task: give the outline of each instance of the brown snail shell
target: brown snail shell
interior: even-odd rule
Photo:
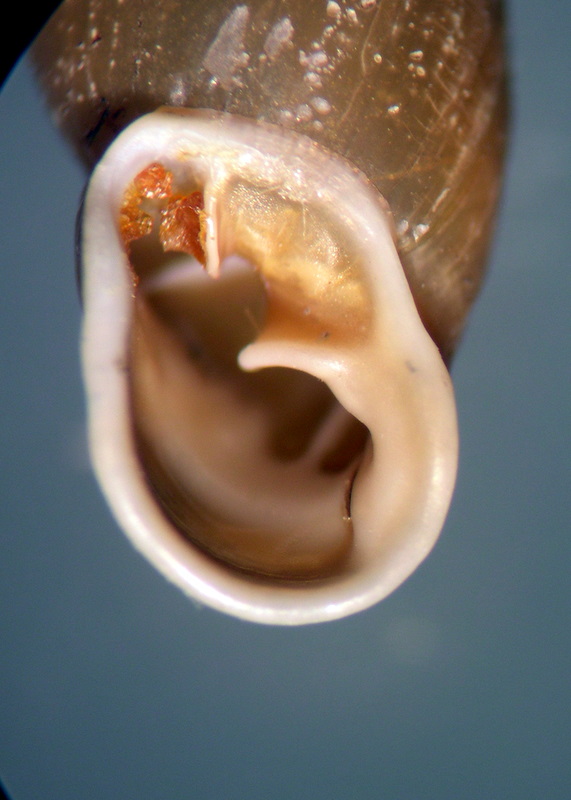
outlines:
[[[405,0],[346,2],[164,2],[154,9],[139,1],[122,4],[76,0],[62,4],[35,44],[34,58],[56,119],[88,164],[96,163],[118,132],[138,117],[163,105],[210,110],[185,115],[159,111],[128,128],[102,159],[87,193],[83,257],[86,274],[86,368],[95,462],[113,507],[136,544],[173,580],[204,602],[252,620],[292,624],[342,616],[373,603],[397,585],[425,555],[439,532],[452,489],[456,459],[455,420],[448,379],[430,340],[449,361],[481,279],[499,189],[505,130],[505,86],[500,8],[495,2]],[[237,529],[254,525],[250,516],[226,530],[225,499],[223,484],[249,504],[249,492],[259,500],[270,467],[255,467],[243,485],[239,469],[218,486],[234,444],[215,443],[213,459],[191,423],[189,467],[191,490],[176,473],[179,456],[157,454],[157,442],[177,435],[155,419],[158,409],[168,407],[165,373],[179,374],[182,355],[163,355],[186,315],[198,320],[203,302],[237,322],[236,311],[212,295],[240,292],[259,332],[229,346],[243,371],[262,369],[248,380],[248,393],[272,366],[286,369],[266,391],[285,429],[286,450],[293,434],[285,393],[318,410],[302,435],[312,441],[343,405],[361,424],[354,424],[354,444],[342,447],[333,501],[325,490],[322,513],[317,484],[303,470],[288,484],[291,459],[277,448],[282,478],[269,478],[268,527],[281,530],[293,507],[294,533],[284,538],[269,560],[259,559],[260,517],[254,545],[236,554]],[[156,244],[143,245],[140,225],[132,243],[118,221],[134,195],[130,223],[150,199],[155,229],[167,198],[135,188],[156,164],[168,172],[183,195],[201,194],[196,241],[204,249],[207,276],[224,275],[214,290],[211,278],[190,278],[194,290],[172,275]],[[375,463],[391,449],[390,416],[375,417],[375,407],[384,408],[383,379],[393,386],[390,414],[415,407],[410,430],[428,432],[401,436],[411,481],[429,487],[413,516],[425,524],[429,506],[435,513],[430,533],[394,535],[390,558],[373,521],[383,518],[370,475],[389,474]],[[310,249],[323,229],[331,237],[320,245],[327,282],[307,264],[293,267],[289,284],[276,267],[269,242],[278,242],[292,264],[302,248]],[[309,526],[341,531],[315,560],[297,522],[306,518]],[[395,306],[397,294],[416,337],[386,349],[386,318],[410,330]],[[205,430],[218,431],[216,418],[204,420],[208,408],[224,408],[224,390],[196,399]],[[307,307],[315,335],[332,339],[302,355],[299,340]],[[97,414],[97,397],[105,394],[104,372],[120,405]],[[421,451],[432,454],[421,468],[412,456],[415,440],[434,443]],[[292,369],[313,375],[308,387],[291,387]],[[234,274],[225,259],[235,255],[243,260],[236,268],[238,285],[222,290]],[[105,427],[119,406],[127,417],[111,434]],[[397,252],[426,336],[400,279]],[[103,273],[116,294],[108,309],[96,298],[106,294]],[[188,396],[200,382],[196,368],[183,382]],[[224,517],[215,545],[208,537],[217,513]],[[183,314],[176,307],[181,288],[193,295]],[[281,549],[296,551],[285,567],[273,556]],[[117,476],[128,467],[137,473],[136,487]],[[120,357],[130,376],[107,374]],[[108,337],[100,331],[120,316],[122,327]],[[97,361],[102,339],[110,339],[104,364]],[[111,486],[126,483],[127,507]],[[236,428],[241,416],[231,400],[227,410]],[[332,365],[335,361],[351,378],[337,381]],[[266,247],[257,249],[262,218],[266,226]],[[197,488],[202,470],[213,477],[207,488]],[[115,439],[124,448],[118,460],[109,453]],[[336,401],[315,384],[315,377],[327,383]],[[211,334],[197,323],[201,348]],[[337,507],[337,523],[327,523],[330,505]],[[380,275],[396,288],[383,294]],[[177,290],[157,300],[167,282]],[[296,243],[291,220],[304,229]],[[331,301],[330,281],[342,287]],[[158,324],[168,316],[168,333]],[[162,364],[155,376],[149,364]],[[190,511],[182,509],[190,492]]]

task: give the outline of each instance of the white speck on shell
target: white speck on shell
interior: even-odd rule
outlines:
[[[286,16],[279,20],[270,30],[264,42],[263,48],[270,61],[274,61],[291,43],[294,33],[294,28],[290,18]]]
[[[327,115],[331,110],[331,104],[322,96],[312,98],[311,104],[317,113],[321,115]]]
[[[296,110],[296,120],[303,122],[308,122],[312,119],[313,113],[311,108],[308,104],[304,103],[298,106]]]
[[[312,71],[307,71],[304,76],[304,80],[310,87],[315,88],[320,88],[322,85],[322,79],[317,73]]]
[[[299,61],[301,65],[311,70],[315,70],[327,66],[328,62],[328,55],[322,50],[318,50],[310,54],[306,54],[304,51],[300,51],[299,56]]]
[[[182,76],[179,75],[174,77],[173,86],[170,92],[170,101],[174,106],[178,106],[183,104],[185,99],[185,85],[184,80]]]
[[[250,14],[247,5],[241,5],[236,7],[219,28],[216,37],[208,49],[203,62],[205,68],[225,90],[230,90],[240,83],[235,74],[248,64],[248,57],[244,50],[244,38],[248,25]]]
[[[350,24],[354,26],[358,24],[358,17],[356,12],[353,8],[349,8],[348,10],[347,8],[346,15],[348,20]]]
[[[329,0],[328,4],[327,2],[326,12],[329,17],[336,20],[339,20],[341,16],[341,8],[339,4],[333,0]]]

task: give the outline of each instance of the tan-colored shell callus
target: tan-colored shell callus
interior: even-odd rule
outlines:
[[[35,45],[34,59],[58,122],[89,165],[99,160],[86,194],[82,238],[85,313],[83,355],[94,466],[109,502],[132,541],[164,574],[192,596],[219,609],[259,622],[298,624],[336,618],[365,608],[392,591],[429,552],[442,527],[454,484],[457,454],[456,421],[451,383],[443,362],[449,361],[481,279],[498,193],[505,132],[505,86],[500,9],[496,2],[393,0],[215,3],[174,0],[153,8],[138,0],[124,4],[70,0],[59,9]]]

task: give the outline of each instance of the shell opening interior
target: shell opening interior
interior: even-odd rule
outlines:
[[[427,555],[441,530],[453,490],[457,459],[456,415],[450,377],[417,312],[394,242],[392,222],[386,202],[354,167],[304,137],[219,112],[162,109],[134,123],[118,137],[93,173],[85,200],[82,234],[85,316],[82,351],[88,401],[91,451],[101,485],[127,534],[158,568],[195,598],[248,618],[289,623],[339,617],[374,603],[394,589]]]
[[[341,405],[325,382],[306,370],[295,354],[306,348],[324,352],[367,339],[371,316],[366,282],[350,243],[341,239],[323,210],[318,212],[275,191],[236,178],[225,182],[223,193],[203,184],[191,170],[154,163],[143,169],[125,191],[120,213],[120,232],[129,257],[135,290],[130,352],[131,400],[137,448],[150,486],[168,520],[184,535],[225,564],[257,574],[291,580],[324,578],[340,570],[352,549],[351,486],[370,439],[369,430]],[[261,343],[262,358],[252,358]],[[208,229],[213,219],[217,230]]]

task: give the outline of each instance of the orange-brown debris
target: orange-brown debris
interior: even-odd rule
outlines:
[[[188,195],[173,195],[173,175],[161,163],[155,162],[139,172],[125,192],[119,220],[120,233],[125,245],[150,233],[153,226],[153,220],[150,214],[141,208],[141,203],[145,200],[167,201],[166,206],[162,203],[159,239],[165,251],[185,252],[196,258],[201,264],[205,265],[205,220],[203,195],[198,190]]]
[[[159,235],[161,243],[165,251],[183,252],[194,256],[203,266],[206,262],[204,243],[205,239],[204,224],[204,203],[202,193],[197,191],[185,196],[171,197],[162,213],[162,218]]]
[[[140,209],[138,201],[129,200],[121,206],[119,224],[120,234],[125,245],[151,232],[152,228],[152,219],[150,215]]]
[[[143,199],[164,199],[172,195],[172,173],[159,163],[154,162],[137,174],[132,183],[125,192],[123,203],[120,210],[119,228],[121,236],[125,245],[150,233],[153,226],[152,216],[140,208]]]
[[[162,164],[155,162],[148,166],[137,175],[134,180],[134,187],[140,199],[160,199],[172,196],[172,184],[173,176],[171,172],[166,170]]]

